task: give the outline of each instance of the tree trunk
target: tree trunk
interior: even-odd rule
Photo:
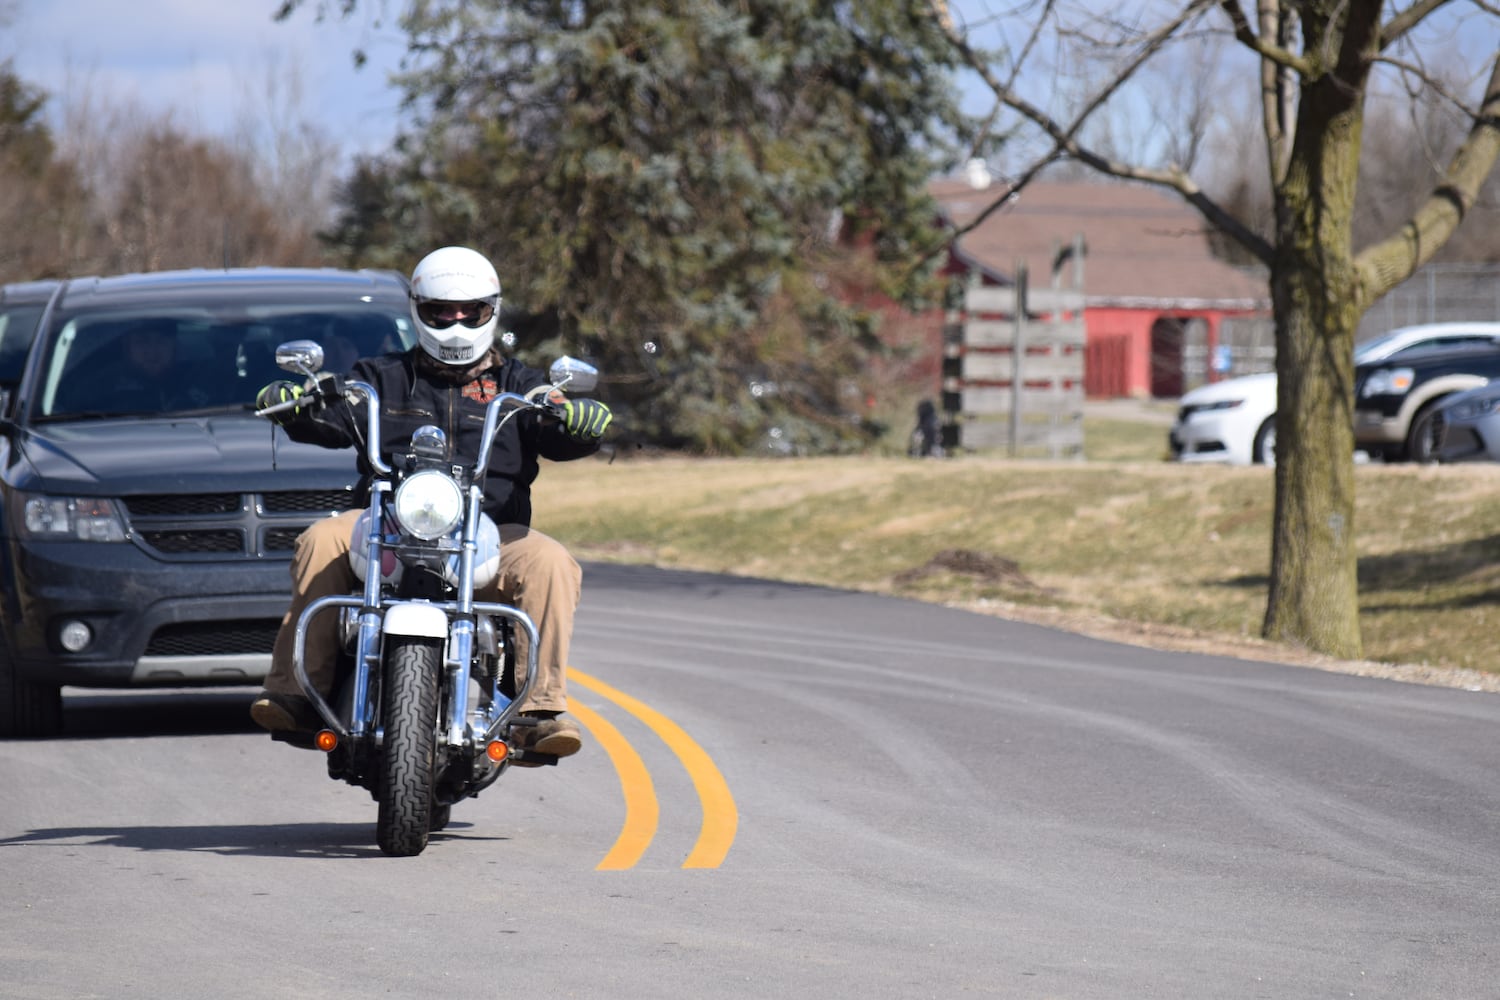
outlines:
[[[1361,656],[1354,529],[1355,499],[1353,467],[1353,338],[1364,305],[1351,244],[1351,227],[1360,149],[1364,93],[1374,48],[1379,3],[1358,3],[1325,19],[1304,12],[1305,52],[1340,52],[1338,63],[1303,85],[1294,140],[1285,173],[1275,192],[1277,219],[1271,282],[1276,326],[1278,388],[1277,455],[1271,572],[1264,636],[1344,658]]]
[[[1295,264],[1290,250],[1319,255],[1329,265],[1327,247],[1283,248],[1272,278],[1278,360],[1277,456],[1270,587],[1263,636],[1352,660],[1361,656],[1354,535],[1353,426],[1352,420],[1353,332],[1357,319],[1353,289],[1346,276]],[[1341,265],[1351,264],[1345,251]]]

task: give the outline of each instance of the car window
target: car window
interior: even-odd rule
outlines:
[[[274,363],[276,345],[295,339],[315,339],[325,348],[325,371],[346,371],[357,358],[406,349],[414,339],[405,313],[381,308],[324,308],[301,306],[276,308],[243,308],[212,313],[200,310],[170,312],[90,313],[67,317],[47,342],[31,413],[40,419],[248,408],[260,387],[284,374]]]
[[[1447,335],[1449,336],[1425,339],[1405,346],[1391,354],[1389,358],[1400,358],[1407,355],[1437,348],[1445,348],[1465,346],[1487,346],[1496,344],[1496,337],[1483,335],[1465,336]]]
[[[1436,333],[1416,339],[1397,348],[1391,346],[1412,333],[1408,330],[1398,330],[1357,345],[1354,354],[1355,364],[1363,364],[1400,356],[1411,352],[1463,344],[1493,344],[1497,338],[1495,334],[1452,332]]]
[[[0,308],[0,385],[14,385],[19,379],[29,349],[34,339],[37,324],[46,306],[42,303],[26,305],[13,305]]]

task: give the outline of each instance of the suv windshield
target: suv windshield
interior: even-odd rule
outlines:
[[[264,384],[284,376],[274,362],[275,346],[293,339],[311,339],[324,346],[326,371],[345,373],[358,358],[405,349],[412,341],[409,321],[401,314],[372,305],[310,306],[304,303],[219,309],[191,308],[149,311],[90,312],[64,317],[48,339],[31,405],[32,419],[53,420],[102,416],[167,414],[209,409],[246,409]]]

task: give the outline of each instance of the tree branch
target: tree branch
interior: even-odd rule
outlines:
[[[1013,59],[1009,78],[1006,82],[1007,90],[1013,85],[1029,55],[1040,42],[1042,35],[1042,28],[1052,13],[1056,0],[1047,0],[1037,17],[1034,29],[1022,47],[1020,53]],[[998,118],[1003,104],[998,101],[974,136],[970,154],[971,158],[979,156],[984,142]],[[937,14],[940,24],[949,40],[962,37],[954,27],[948,5],[948,0],[929,0],[929,7]]]
[[[1470,109],[1464,97],[1454,92],[1440,79],[1435,77],[1419,64],[1381,55],[1376,61],[1394,68],[1402,77],[1414,77],[1424,88],[1429,90],[1467,117],[1472,117],[1473,113]],[[1408,87],[1408,96],[1414,95],[1415,91]]]
[[[1283,66],[1304,76],[1312,76],[1315,70],[1312,63],[1279,44],[1274,44],[1266,38],[1264,33],[1257,34],[1247,18],[1239,0],[1219,0],[1218,4],[1232,22],[1234,38],[1266,60],[1279,66]]]
[[[1207,196],[1186,173],[1174,165],[1162,171],[1111,161],[1080,144],[1075,137],[1090,116],[1133,76],[1140,66],[1161,50],[1180,28],[1218,0],[1193,0],[1178,17],[1146,37],[1134,59],[1064,127],[1040,109],[1016,94],[1009,86],[998,81],[990,67],[954,29],[943,26],[946,36],[968,65],[987,83],[998,101],[1034,123],[1054,141],[1051,152],[1034,163],[1019,182],[1010,184],[1005,192],[965,226],[950,235],[944,246],[973,230],[1061,154],[1065,154],[1104,174],[1172,188],[1184,197],[1205,219],[1235,240],[1263,262],[1269,263],[1273,252],[1269,243]],[[928,0],[935,17],[939,0]]]
[[[1270,59],[1261,59],[1261,91],[1263,131],[1266,139],[1269,176],[1274,186],[1283,177],[1290,160],[1293,132],[1294,103],[1292,94],[1293,70],[1286,65]],[[1278,48],[1285,48],[1292,32],[1292,14],[1279,4],[1263,0],[1258,5],[1261,37],[1274,37]]]
[[[1410,32],[1427,17],[1435,11],[1451,2],[1451,0],[1420,0],[1410,7],[1395,14],[1380,30],[1378,44],[1379,50],[1383,51]]]
[[[1478,193],[1500,156],[1500,56],[1497,56],[1471,130],[1451,159],[1443,179],[1411,217],[1394,235],[1359,252],[1355,260],[1362,296],[1369,305],[1429,261],[1460,224],[1476,200]]]

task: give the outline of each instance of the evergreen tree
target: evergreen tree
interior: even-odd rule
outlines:
[[[52,136],[43,119],[42,114],[47,96],[15,75],[12,63],[8,60],[0,64],[0,154],[7,166],[25,175],[36,177],[42,174],[51,161],[54,152]]]
[[[60,273],[57,221],[64,204],[62,197],[73,188],[71,172],[54,162],[55,143],[43,116],[46,94],[15,75],[11,61],[0,62],[0,228],[7,236],[0,248],[0,281],[29,280]]]
[[[866,276],[899,296],[919,294],[924,276],[900,267],[936,220],[924,188],[947,139],[960,124],[950,72],[953,56],[926,4],[902,0],[659,0],[655,3],[434,0],[409,6],[402,23],[409,39],[409,70],[400,78],[414,116],[402,141],[407,169],[385,177],[382,197],[394,199],[383,216],[346,211],[340,244],[393,246],[412,256],[441,242],[471,244],[495,258],[508,304],[522,306],[516,333],[530,355],[564,349],[598,359],[625,427],[658,443],[731,453],[757,446],[769,429],[821,451],[858,442],[867,357],[877,348],[873,317],[842,296],[851,246],[867,261]],[[398,234],[381,230],[391,216],[404,219]]]
[[[339,186],[335,194],[337,214],[333,228],[319,234],[320,240],[341,265],[349,267],[389,267],[398,270],[410,270],[410,249],[401,238],[415,200],[404,195],[401,186],[401,168],[392,158],[362,157],[356,160],[352,172]]]

